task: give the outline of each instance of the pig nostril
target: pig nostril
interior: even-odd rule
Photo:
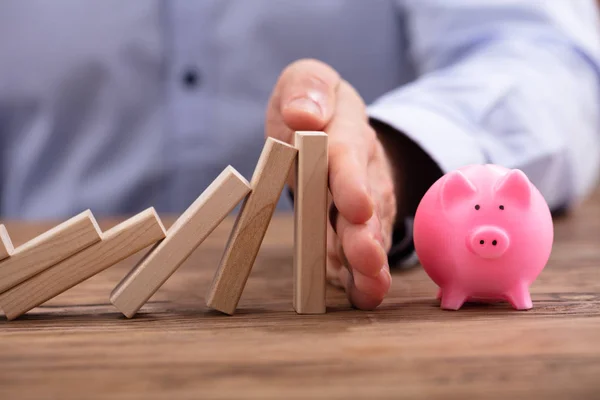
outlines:
[[[496,246],[497,245],[497,241],[495,240],[493,240],[492,243],[493,246]]]
[[[480,243],[482,245],[484,245],[485,241],[484,243],[484,240],[480,240],[479,244]]]

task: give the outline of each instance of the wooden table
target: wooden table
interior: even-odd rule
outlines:
[[[225,222],[146,305],[135,319],[126,320],[107,302],[110,291],[139,257],[132,257],[13,322],[0,321],[0,399],[178,398],[401,398],[454,399],[479,398],[600,399],[600,192],[570,216],[556,220],[556,242],[549,265],[532,288],[535,309],[517,313],[504,304],[490,306],[470,305],[457,312],[441,311],[435,298],[436,288],[420,268],[395,273],[392,291],[382,306],[372,313],[351,310],[342,292],[328,288],[328,315],[302,317],[294,313],[291,306],[292,222],[290,215],[277,216],[273,221],[235,316],[229,317],[207,310],[203,299],[220,258],[232,221]],[[17,245],[48,228],[51,224],[7,224]],[[104,229],[116,221],[104,221]]]

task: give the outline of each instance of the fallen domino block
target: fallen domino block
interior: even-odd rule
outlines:
[[[295,138],[295,145],[298,150],[296,169],[296,188],[294,196],[294,253],[293,276],[293,306],[298,314],[318,314],[325,313],[326,265],[327,202],[328,178],[328,136],[322,132],[297,132]]]
[[[4,225],[0,223],[0,260],[3,260],[11,256],[14,252],[14,247],[6,229]]]
[[[268,137],[251,181],[252,191],[243,204],[237,218],[218,269],[215,275],[207,297],[207,305],[214,309],[230,315],[234,313],[264,237],[293,162],[298,152],[295,148],[283,142]]]
[[[11,256],[0,263],[0,293],[5,291],[89,246],[100,241],[101,232],[91,212],[87,210],[40,235],[26,243],[16,248]]]
[[[164,228],[153,207],[144,211],[101,234],[101,240],[46,270],[34,276],[0,295],[0,306],[10,321],[50,299],[148,246],[160,241],[166,234]]]
[[[143,259],[134,268],[118,285],[111,294],[110,301],[128,318],[132,318],[148,300],[233,209],[251,191],[249,182],[230,166],[222,172],[200,196],[178,219],[168,230],[166,238]]]

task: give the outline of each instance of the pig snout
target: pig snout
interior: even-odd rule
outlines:
[[[509,238],[507,234],[504,230],[494,226],[483,226],[475,229],[468,239],[471,250],[477,255],[485,259],[497,258],[503,255],[509,246]]]

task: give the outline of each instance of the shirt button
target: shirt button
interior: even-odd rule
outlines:
[[[189,67],[184,71],[182,79],[183,83],[186,87],[191,89],[196,87],[199,83],[200,79],[199,73],[197,69],[193,67]]]

